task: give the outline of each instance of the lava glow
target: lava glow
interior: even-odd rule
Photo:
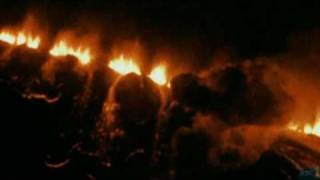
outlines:
[[[91,57],[90,50],[87,48],[75,48],[77,49],[68,46],[65,41],[61,41],[53,47],[49,52],[52,56],[65,56],[69,55],[78,58],[81,63],[82,64],[84,65],[89,63],[91,59]]]
[[[138,75],[141,75],[141,72],[138,66],[134,62],[133,60],[129,58],[130,59],[125,59],[123,55],[122,55],[118,58],[114,59],[110,61],[108,67],[112,69],[122,75],[125,75],[129,73],[134,73]]]
[[[159,85],[165,85],[167,82],[166,74],[166,70],[164,66],[161,65],[153,69],[149,75],[149,78],[153,80],[153,81]]]
[[[16,34],[4,31],[0,33],[0,40],[9,44],[17,46],[24,45],[25,45],[30,48],[35,49],[36,49],[39,47],[40,43],[40,38],[39,36],[35,36],[35,37],[29,34],[29,35],[23,32],[19,32]]]
[[[288,129],[296,132],[303,133],[307,135],[314,135],[320,137],[320,117],[319,117],[315,120],[317,121],[313,124],[309,123],[302,125],[296,124],[298,123],[292,123],[294,122],[289,123],[288,128]]]

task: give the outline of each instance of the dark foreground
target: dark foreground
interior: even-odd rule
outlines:
[[[174,162],[165,156],[159,156],[156,162],[147,165],[144,154],[147,152],[137,150],[126,155],[126,159],[124,162],[120,157],[119,161],[111,156],[120,156],[118,150],[116,154],[109,154],[108,157],[102,157],[94,151],[99,147],[98,143],[84,135],[87,131],[83,130],[83,134],[73,132],[79,127],[74,127],[77,123],[70,121],[76,116],[68,111],[72,105],[68,105],[67,101],[51,104],[44,100],[23,98],[17,86],[2,79],[0,83],[1,115],[1,159],[2,165],[0,175],[1,179],[19,179],[23,178],[48,179],[110,179],[128,178],[133,177],[143,179],[232,179],[236,178],[257,179],[297,179],[301,171],[306,168],[320,166],[320,153],[309,148],[293,138],[279,138],[270,149],[265,152],[256,163],[248,167],[243,167],[230,169],[221,167],[213,167],[206,163],[201,162],[201,155],[195,155],[189,159],[175,159]],[[94,128],[95,126],[93,122],[86,122],[85,126]],[[195,150],[186,150],[185,154],[199,152],[196,147]],[[192,162],[195,165],[187,165]],[[156,150],[158,153],[162,150]],[[91,111],[95,111],[94,107]],[[184,146],[187,148],[191,146]]]

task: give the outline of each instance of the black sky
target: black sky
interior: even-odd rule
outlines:
[[[295,32],[306,32],[320,27],[320,1],[316,0],[292,0],[288,1],[270,0],[244,0],[240,1],[230,0],[203,2],[191,0],[177,1],[153,0],[148,1],[116,0],[105,1],[99,0],[80,0],[74,1],[52,0],[32,1],[22,0],[2,0],[1,12],[2,16],[0,19],[1,25],[6,25],[12,23],[21,21],[27,12],[31,10],[36,12],[36,13],[42,21],[49,24],[52,32],[56,32],[63,28],[80,26],[83,22],[97,26],[103,31],[106,31],[109,37],[119,36],[124,38],[131,37],[138,37],[149,43],[150,46],[157,46],[164,42],[171,43],[178,49],[183,49],[190,46],[199,49],[209,56],[211,52],[217,49],[226,47],[231,49],[238,55],[242,57],[254,57],[260,55],[270,55],[285,51],[287,47],[288,38]]]

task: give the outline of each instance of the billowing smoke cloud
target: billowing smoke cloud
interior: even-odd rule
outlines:
[[[194,108],[194,110],[206,113],[212,113],[231,125],[244,124],[263,124],[270,123],[281,115],[285,109],[284,106],[290,99],[285,90],[280,87],[272,87],[270,83],[274,82],[267,82],[266,76],[270,73],[276,74],[269,69],[268,68],[269,64],[256,64],[253,62],[248,61],[243,64],[228,66],[221,70],[210,72],[209,76],[202,79],[192,74],[184,74],[176,76],[172,81],[172,95],[174,100],[184,105]]]
[[[213,68],[206,72],[206,76],[197,77],[195,74],[185,74],[179,75],[172,79],[171,84],[173,102],[178,103],[178,105],[171,106],[168,112],[168,129],[165,133],[172,134],[176,134],[174,132],[182,127],[189,128],[194,133],[203,136],[203,133],[207,135],[207,140],[210,145],[202,148],[208,148],[206,154],[211,163],[217,166],[228,168],[235,168],[244,167],[258,160],[261,154],[270,148],[279,133],[273,125],[285,124],[287,120],[285,116],[292,101],[284,86],[283,86],[269,77],[275,77],[278,71],[277,65],[266,62],[244,61],[246,62],[236,63],[232,62],[219,64],[219,68]],[[265,132],[269,135],[262,136],[260,132]]]
[[[318,90],[320,83],[317,77],[319,72],[319,64],[317,60],[320,56],[319,51],[319,32],[307,32],[308,36],[301,35],[293,37],[293,41],[287,52],[277,56],[265,57],[260,57],[250,60],[233,58],[230,54],[226,53],[214,60],[211,66],[198,75],[190,74],[183,74],[172,78],[172,98],[180,107],[180,115],[174,116],[171,112],[177,112],[177,104],[168,111],[169,122],[181,124],[175,126],[176,131],[180,127],[187,127],[196,132],[205,132],[209,138],[210,146],[207,154],[212,164],[229,168],[237,168],[252,164],[259,159],[261,154],[269,149],[281,133],[278,127],[286,127],[287,123],[293,121],[301,125],[302,130],[305,123],[313,124],[317,120],[319,111],[319,103],[318,98],[320,94]]]

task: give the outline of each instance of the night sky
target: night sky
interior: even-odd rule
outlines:
[[[176,1],[153,0],[149,1],[109,0],[110,1],[89,0],[67,1],[59,0],[51,1],[47,0],[35,1],[16,0],[12,1],[3,0],[1,7],[2,17],[0,21],[2,25],[11,25],[15,23],[20,23],[27,13],[31,12],[39,18],[41,23],[49,25],[50,31],[54,34],[62,29],[85,26],[99,30],[102,34],[102,46],[107,46],[107,42],[114,37],[121,39],[138,37],[151,49],[168,44],[180,52],[191,49],[198,59],[208,59],[216,49],[228,48],[239,57],[243,58],[278,54],[285,51],[288,46],[288,41],[295,32],[307,32],[319,28],[320,22],[320,2],[316,0],[307,1],[303,0],[280,1],[276,0],[247,0],[237,1],[233,0],[215,1],[208,3],[197,2],[192,0]]]

